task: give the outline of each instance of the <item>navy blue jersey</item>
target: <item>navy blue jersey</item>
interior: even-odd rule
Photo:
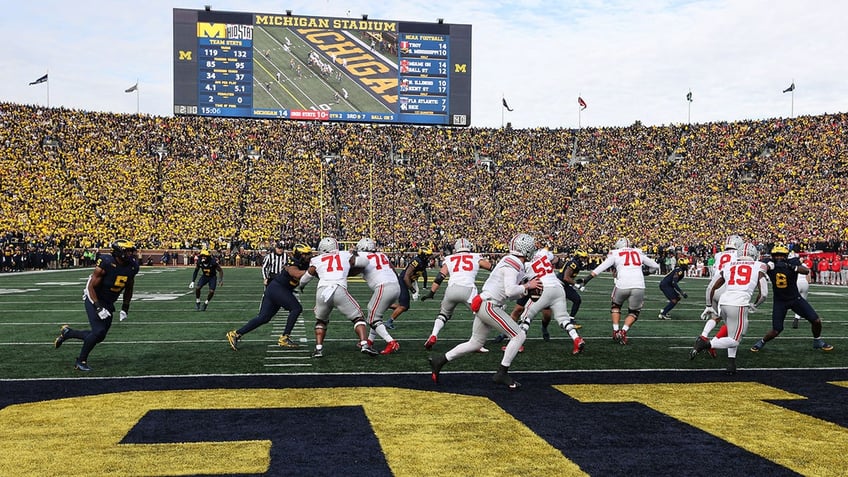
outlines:
[[[660,283],[660,287],[669,287],[669,286],[678,291],[680,290],[678,283],[681,280],[685,277],[688,267],[677,266],[671,271],[667,274],[665,276]]]
[[[423,275],[424,282],[422,286],[427,287],[427,276],[426,272],[428,260],[423,260],[420,256],[416,256],[399,275],[400,283],[405,285],[405,276],[409,270],[409,280],[411,284],[417,281],[419,277]]]
[[[114,304],[123,291],[128,281],[136,276],[139,271],[139,265],[135,258],[128,260],[122,265],[111,255],[104,254],[99,256],[95,266],[104,270],[105,274],[95,292],[99,301],[110,304]]]
[[[193,276],[193,280],[196,280],[199,271],[203,277],[212,278],[217,277],[217,270],[219,266],[215,258],[209,257],[208,260],[199,259],[195,268]]]
[[[802,265],[799,259],[796,257],[783,260],[770,260],[765,263],[774,262],[774,267],[770,266],[767,275],[771,281],[774,294],[774,300],[787,301],[794,300],[801,296],[797,286],[797,281],[798,273],[795,268]]]
[[[289,290],[294,290],[299,284],[299,278],[294,278],[289,272],[289,267],[295,267],[301,270],[307,270],[309,267],[309,261],[297,260],[290,256],[287,261],[281,272],[275,275],[273,280],[276,281],[285,288]]]
[[[569,259],[562,268],[556,275],[566,285],[570,286],[572,285],[564,280],[564,279],[568,270],[571,270],[571,276],[576,277],[578,273],[584,269],[584,265],[579,257],[575,256]]]

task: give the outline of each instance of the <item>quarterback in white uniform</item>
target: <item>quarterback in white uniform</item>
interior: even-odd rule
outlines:
[[[316,339],[316,347],[312,356],[318,358],[323,357],[323,343],[331,311],[335,308],[353,322],[355,331],[359,339],[361,352],[373,356],[380,354],[368,345],[367,338],[366,323],[361,309],[358,303],[350,294],[347,289],[347,278],[350,270],[354,264],[359,267],[365,267],[367,259],[360,257],[354,257],[349,251],[340,251],[337,242],[334,238],[326,237],[319,242],[318,249],[319,255],[312,257],[307,272],[300,278],[300,286],[306,285],[316,275],[319,279],[316,292],[316,302],[314,310],[316,321],[315,327]]]
[[[561,328],[565,330],[573,340],[573,347],[572,354],[577,354],[583,351],[585,343],[576,330],[572,318],[568,312],[565,290],[553,267],[554,256],[546,247],[537,251],[531,261],[525,264],[527,276],[537,278],[542,281],[543,291],[539,297],[532,295],[526,304],[519,320],[520,326],[526,332],[529,328],[531,322],[535,315],[547,308],[551,310],[553,319],[555,319]]]
[[[446,353],[433,355],[429,359],[432,372],[432,380],[438,383],[440,370],[447,363],[465,355],[475,352],[481,348],[492,330],[501,330],[511,338],[504,351],[504,355],[498,370],[492,379],[495,383],[507,385],[511,390],[520,386],[508,373],[508,369],[526,338],[525,333],[503,308],[507,300],[515,300],[543,286],[537,277],[525,282],[524,264],[528,258],[533,256],[536,248],[535,241],[530,235],[521,233],[512,238],[509,243],[509,254],[503,257],[497,264],[483,286],[481,293],[472,300],[472,309],[475,313],[472,328],[472,336],[468,341],[458,345]]]
[[[620,238],[614,245],[603,262],[594,269],[584,281],[581,287],[582,290],[589,281],[605,270],[614,267],[616,280],[611,296],[611,317],[613,332],[612,338],[623,345],[627,344],[627,333],[637,320],[644,304],[645,281],[642,269],[644,265],[656,271],[660,269],[659,264],[645,254],[641,249],[635,248],[627,238]],[[621,313],[621,308],[626,300],[628,304],[628,313],[625,319],[623,327],[619,328]]]
[[[367,259],[367,263],[362,270],[362,275],[372,292],[368,307],[367,323],[370,327],[368,342],[372,344],[377,335],[386,341],[386,347],[380,354],[390,354],[399,350],[399,343],[389,333],[383,321],[383,316],[385,312],[392,304],[396,302],[400,294],[400,285],[392,264],[385,254],[376,250],[376,244],[371,238],[363,238],[356,245],[358,256]]]
[[[493,266],[489,260],[484,258],[478,253],[471,252],[472,243],[464,238],[459,238],[454,245],[454,253],[445,257],[444,262],[429,291],[421,297],[422,301],[433,298],[446,277],[450,279],[440,306],[440,310],[435,320],[431,335],[425,342],[425,347],[428,351],[435,345],[440,331],[452,317],[456,307],[460,304],[464,304],[469,307],[472,300],[478,293],[476,282],[476,277],[480,269],[491,270]],[[486,348],[481,347],[479,352],[488,352]]]

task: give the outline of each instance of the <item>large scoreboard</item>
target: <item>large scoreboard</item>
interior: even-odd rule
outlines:
[[[471,25],[370,19],[322,17],[286,14],[268,14],[206,10],[174,9],[174,115],[385,123],[400,123],[455,126],[470,126],[471,71]]]

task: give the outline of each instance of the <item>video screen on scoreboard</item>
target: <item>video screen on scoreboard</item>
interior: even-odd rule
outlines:
[[[204,116],[383,123],[399,123],[459,126],[470,126],[471,70],[471,25],[380,20],[293,15],[174,9],[174,114]]]

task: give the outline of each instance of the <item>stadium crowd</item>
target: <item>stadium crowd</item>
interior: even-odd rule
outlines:
[[[652,254],[660,255],[671,246],[701,260],[711,255],[729,233],[737,233],[760,244],[784,243],[795,251],[824,250],[845,253],[848,228],[848,156],[844,153],[848,114],[830,114],[783,119],[647,127],[637,123],[628,127],[567,129],[449,128],[129,115],[0,103],[0,179],[4,196],[0,206],[0,244],[7,253],[19,246],[61,259],[63,250],[105,247],[116,237],[131,238],[142,248],[239,250],[265,249],[277,240],[316,244],[323,235],[354,241],[372,235],[382,249],[398,252],[414,250],[423,243],[447,250],[457,237],[470,237],[483,251],[504,251],[504,241],[518,232],[529,231],[564,252],[577,247],[603,254],[619,236],[626,236]],[[515,196],[513,182],[520,181],[523,193]]]

